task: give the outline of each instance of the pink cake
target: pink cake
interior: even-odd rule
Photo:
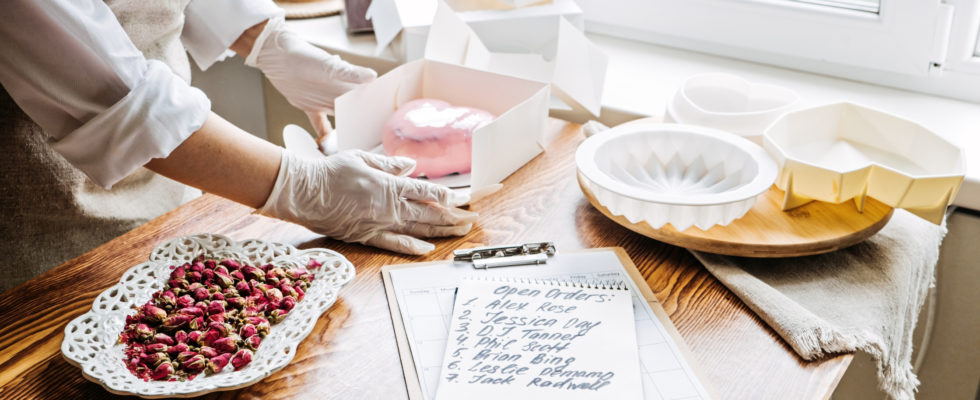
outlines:
[[[436,178],[454,173],[465,173],[470,171],[472,158],[471,147],[473,131],[491,122],[496,117],[485,111],[467,107],[455,107],[442,100],[422,98],[411,101],[401,106],[391,117],[385,126],[382,142],[385,153],[391,156],[405,156],[417,160],[417,166],[411,176],[416,177],[424,175],[429,178]]]

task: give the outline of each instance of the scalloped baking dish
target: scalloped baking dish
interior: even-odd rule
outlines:
[[[584,182],[603,206],[633,223],[644,221],[655,229],[670,223],[678,232],[693,226],[706,230],[715,225],[726,225],[745,214],[754,205],[757,196],[769,189],[776,177],[776,165],[759,146],[737,135],[710,128],[682,124],[630,123],[587,138],[576,151],[576,164]]]
[[[865,197],[869,196],[893,207],[902,208],[936,224],[941,223],[946,208],[953,200],[965,175],[965,155],[963,150],[921,125],[892,114],[848,102],[841,102],[787,113],[771,125],[764,135],[764,145],[781,169],[776,185],[786,192],[782,209],[790,209],[814,200],[839,203],[853,199],[860,211],[863,207]]]

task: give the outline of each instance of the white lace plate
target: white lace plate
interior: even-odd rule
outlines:
[[[66,326],[61,352],[69,362],[81,368],[84,377],[103,386],[112,393],[152,398],[197,396],[216,391],[236,389],[253,384],[287,365],[294,357],[297,345],[308,335],[321,315],[336,302],[339,289],[355,277],[355,268],[342,254],[326,249],[299,250],[292,246],[254,239],[238,242],[217,234],[200,234],[171,240],[154,249],[147,261],[128,269],[118,283],[100,294],[95,300],[91,310],[75,319]],[[306,266],[311,258],[323,265],[314,271],[315,277],[304,297],[283,321],[273,326],[255,353],[252,363],[238,371],[232,371],[230,364],[223,372],[207,376],[201,374],[192,380],[181,382],[144,381],[130,373],[124,362],[124,345],[116,342],[124,326],[126,316],[133,312],[131,306],[143,304],[151,298],[152,293],[163,288],[170,272],[169,267],[190,261],[201,255],[212,258],[231,258],[255,265],[272,264],[285,267]]]

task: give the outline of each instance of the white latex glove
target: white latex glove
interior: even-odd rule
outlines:
[[[403,157],[390,157],[358,150],[348,150],[328,157],[308,158],[299,156],[288,150],[283,150],[281,166],[274,188],[260,213],[303,225],[318,233],[345,241],[362,243],[402,253],[413,254],[425,254],[434,249],[434,245],[415,237],[435,237],[464,235],[469,232],[478,214],[457,208],[467,200],[446,187],[403,176],[414,170],[415,160]]]
[[[312,45],[287,28],[282,17],[270,19],[256,40],[251,51],[246,59],[244,64],[260,69],[276,89],[284,95],[288,102],[306,113],[321,141],[330,136],[331,128],[326,115],[334,113],[334,99],[360,84],[373,81],[377,75],[374,70],[350,64],[340,58]]]

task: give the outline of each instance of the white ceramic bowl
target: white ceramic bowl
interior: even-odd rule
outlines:
[[[937,224],[941,222],[947,205],[952,202],[965,174],[965,157],[963,150],[923,126],[895,115],[856,104],[841,102],[790,112],[774,122],[764,135],[765,146],[781,168],[777,186],[787,192],[783,208],[788,209],[816,200],[838,203],[854,199],[860,210],[867,195],[893,207],[902,208]]]
[[[776,177],[776,165],[760,147],[737,135],[709,128],[681,124],[630,123],[587,138],[575,152],[578,171],[599,202],[614,214],[623,216],[632,223],[643,221],[657,229],[669,223],[680,232],[694,225],[705,231],[715,225],[726,225],[745,214],[754,205],[757,196],[769,189]]]
[[[774,85],[753,83],[734,75],[718,73],[708,73],[694,76],[686,80],[667,104],[665,122],[672,122],[710,127],[750,137],[760,137],[767,127],[796,103],[799,97],[794,91]]]

